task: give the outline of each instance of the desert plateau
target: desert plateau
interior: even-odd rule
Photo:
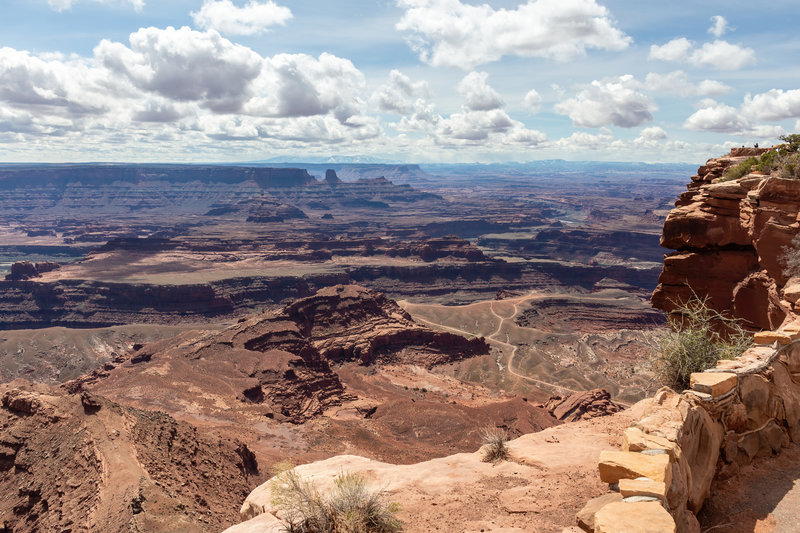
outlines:
[[[800,135],[800,93],[794,66],[800,59],[793,4],[645,4],[621,0],[389,0],[384,2],[255,0],[8,0],[0,9],[0,533],[796,533],[800,504]]]

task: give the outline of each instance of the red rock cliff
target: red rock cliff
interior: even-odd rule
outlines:
[[[791,288],[797,280],[786,280],[782,264],[783,248],[789,244],[800,228],[800,181],[753,173],[736,180],[726,181],[718,180],[728,167],[744,161],[747,157],[760,155],[765,149],[733,149],[727,156],[710,160],[700,168],[666,219],[661,242],[662,247],[677,250],[666,255],[658,286],[651,299],[654,307],[667,311],[673,310],[678,302],[686,302],[695,293],[699,296],[709,296],[711,307],[745,320],[748,326],[761,329],[776,329],[789,314],[793,314],[798,296]]]

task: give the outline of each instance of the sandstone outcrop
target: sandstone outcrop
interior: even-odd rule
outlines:
[[[32,386],[20,380],[0,387],[0,529],[17,533],[44,531],[105,531],[109,532],[168,531],[202,532],[219,530],[235,522],[237,505],[258,480],[258,467],[246,446],[202,435],[192,426],[163,414],[122,407],[96,395],[68,395],[41,385]]]
[[[621,411],[625,408],[613,402],[610,393],[603,389],[596,389],[589,391],[575,393],[565,398],[560,395],[551,396],[545,406],[556,419],[569,422],[608,415]]]
[[[6,275],[4,279],[11,281],[23,281],[39,277],[44,273],[59,269],[61,265],[54,262],[45,262],[33,263],[29,261],[19,261],[21,262],[16,262],[12,265],[10,274]]]
[[[131,354],[119,357],[101,369],[67,384],[74,392],[88,387],[110,394],[133,390],[154,402],[152,406],[180,413],[188,405],[200,405],[221,417],[234,404],[239,409],[280,421],[302,423],[353,396],[345,391],[333,365],[348,362],[369,365],[380,362],[412,364],[427,367],[487,353],[489,345],[481,338],[468,339],[451,333],[437,332],[414,322],[402,308],[382,294],[355,285],[340,285],[320,290],[313,296],[296,301],[280,312],[269,312],[246,319],[220,332],[189,331],[173,338],[145,345]],[[175,385],[178,379],[191,387]]]
[[[661,246],[678,250],[665,257],[663,270],[652,298],[654,307],[670,311],[693,296],[708,296],[710,305],[716,310],[743,319],[748,326],[757,329],[773,329],[778,327],[788,315],[794,314],[793,302],[789,301],[784,291],[787,281],[783,268],[783,251],[800,229],[798,214],[800,207],[800,181],[753,173],[732,181],[719,181],[726,169],[743,161],[751,155],[759,155],[766,149],[735,149],[728,156],[710,160],[700,168],[666,220],[661,241]]]
[[[596,476],[595,464],[600,451],[610,449],[616,440],[612,435],[632,419],[626,411],[612,416],[556,426],[509,441],[509,460],[495,464],[484,462],[482,451],[452,455],[410,465],[396,465],[351,455],[343,455],[296,467],[296,472],[324,494],[338,474],[345,472],[363,475],[370,489],[383,490],[388,501],[400,503],[399,517],[404,523],[404,531],[415,533],[434,531],[483,531],[490,532],[559,531],[583,505],[582,497],[597,491],[603,485]],[[240,508],[242,523],[230,528],[226,533],[243,533],[267,526],[277,528],[266,531],[280,531],[272,516],[280,514],[271,497],[271,484],[267,482],[253,490]],[[619,501],[617,497],[606,501]]]

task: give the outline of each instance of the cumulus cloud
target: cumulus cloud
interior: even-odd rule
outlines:
[[[699,109],[685,121],[684,126],[692,130],[712,131],[735,134],[746,134],[764,138],[774,138],[786,132],[781,125],[764,124],[767,122],[775,122],[790,119],[800,119],[800,89],[790,90],[773,89],[764,93],[754,95],[748,94],[744,97],[743,103],[737,108],[710,100],[700,102]]]
[[[476,5],[466,4],[458,0],[397,0],[397,4],[406,11],[395,28],[409,34],[408,42],[419,55],[421,60],[434,66],[450,66],[469,70],[478,65],[498,60],[503,56],[540,57],[566,61],[586,53],[586,49],[623,50],[630,44],[631,38],[617,28],[607,8],[597,4],[595,0],[530,0],[514,9],[496,9],[486,4]]]
[[[684,123],[684,127],[694,130],[713,131],[727,133],[741,133],[750,131],[751,127],[751,123],[735,108],[724,104],[715,102],[700,109],[690,116]]]
[[[672,40],[663,45],[651,45],[649,54],[649,58],[666,61],[673,61],[680,62],[688,59],[689,52],[693,46],[692,42],[685,38],[681,37]]]
[[[523,100],[523,105],[533,113],[538,113],[541,108],[542,98],[540,94],[534,89],[527,92]]]
[[[236,112],[252,95],[251,83],[261,72],[262,58],[249,48],[232,43],[213,30],[198,32],[187,27],[159,29],[150,27],[141,29],[129,36],[130,48],[121,43],[104,40],[95,48],[95,57],[108,69],[118,75],[126,77],[138,89],[150,91],[172,100],[198,102],[202,106],[218,112]]]
[[[182,145],[218,150],[218,145],[208,144],[209,139],[243,142],[269,139],[276,147],[311,141],[323,144],[358,143],[384,134],[379,119],[365,115],[366,105],[362,98],[367,86],[363,75],[350,61],[325,53],[316,58],[303,54],[281,54],[266,58],[245,47],[231,43],[214,30],[200,32],[185,28],[144,28],[131,35],[128,44],[103,40],[95,49],[92,57],[65,56],[57,54],[34,54],[9,48],[0,48],[0,129],[5,130],[2,140],[34,146],[38,139],[62,137],[81,141],[88,146],[139,146],[156,142],[171,143],[179,136]],[[157,146],[152,153],[163,153]]]
[[[373,96],[379,109],[385,112],[401,114],[407,114],[411,112],[415,109],[414,99],[418,101],[418,105],[424,103],[419,100],[429,97],[429,89],[426,81],[415,82],[398,70],[394,68],[390,73],[390,78],[389,83],[380,87]]]
[[[711,17],[712,24],[707,31],[711,34],[718,38],[725,34],[729,28],[727,20],[722,16],[716,15]]]
[[[652,91],[658,91],[672,93],[684,96],[711,96],[725,94],[732,89],[721,82],[714,80],[703,80],[697,84],[691,83],[687,74],[682,69],[665,74],[653,73],[647,73],[644,84],[646,89]]]
[[[257,95],[249,100],[243,110],[247,114],[269,117],[304,117],[331,113],[342,123],[361,112],[365,105],[360,95],[365,91],[366,83],[363,74],[348,60],[324,52],[317,58],[303,54],[280,54],[264,60],[263,71],[253,85]]]
[[[755,63],[756,59],[755,51],[750,48],[746,48],[739,45],[729,43],[723,40],[715,40],[714,42],[708,43],[704,43],[701,48],[694,51],[689,58],[690,63],[697,67],[712,67],[721,70],[737,70]]]
[[[778,89],[772,89],[770,91],[752,96],[749,94],[745,96],[741,111],[748,116],[756,120],[778,121],[790,118],[800,118],[800,89],[786,91]]]
[[[48,3],[52,9],[60,12],[71,8],[75,4],[82,0],[48,0]],[[129,4],[137,11],[141,11],[145,5],[144,0],[92,0],[93,2],[108,4],[114,3]]]
[[[694,44],[686,38],[681,37],[672,40],[663,45],[651,45],[649,58],[663,61],[686,62],[698,68],[711,67],[720,70],[737,70],[756,63],[756,55],[753,49],[718,39],[712,42],[706,42],[699,48],[694,48]]]
[[[465,96],[467,108],[473,111],[488,111],[500,108],[504,106],[499,94],[491,87],[487,83],[488,77],[488,73],[484,72],[471,72],[464,77],[460,82],[457,87],[458,92]]]
[[[646,140],[662,140],[667,138],[667,134],[662,128],[657,126],[645,128],[640,131],[640,138]]]
[[[592,134],[585,132],[576,132],[569,136],[555,141],[555,145],[561,150],[572,151],[601,150],[607,149],[613,141],[613,136],[608,129],[603,128],[596,134]]]
[[[632,75],[624,75],[614,79],[600,81],[596,80],[574,97],[558,103],[554,108],[557,113],[569,116],[576,126],[596,128],[613,124],[625,128],[636,127],[653,119],[652,112],[658,109],[650,98],[640,91],[641,85]]]
[[[191,13],[194,21],[197,26],[204,29],[213,29],[225,34],[234,35],[252,35],[265,32],[273,25],[285,25],[293,16],[289,8],[278,5],[271,0],[264,2],[251,0],[243,7],[238,7],[230,0],[206,0],[199,11]]]

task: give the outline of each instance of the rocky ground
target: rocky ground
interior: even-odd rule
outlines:
[[[352,456],[341,456],[296,468],[300,475],[314,482],[323,493],[341,471],[364,474],[372,488],[385,490],[386,499],[401,503],[400,518],[408,532],[450,531],[512,533],[521,532],[561,533],[564,528],[575,524],[575,516],[587,500],[607,492],[607,485],[600,482],[596,468],[600,451],[617,447],[623,430],[634,418],[635,410],[555,427],[517,438],[509,443],[509,459],[496,464],[483,462],[483,452],[463,453],[406,466],[399,466]],[[271,505],[270,486],[268,482],[252,492],[242,507],[242,519],[251,520],[230,529],[226,533],[278,532],[280,527],[267,513],[278,511]]]
[[[64,391],[19,380],[0,386],[0,512],[0,522],[6,531],[21,532],[54,531],[217,531],[236,518],[235,509],[260,477],[257,462],[244,443],[217,439],[161,412],[144,411],[121,406],[93,394],[68,395]]]

